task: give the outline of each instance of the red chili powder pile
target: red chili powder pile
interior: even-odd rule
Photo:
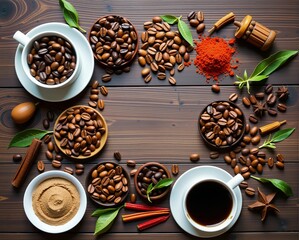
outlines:
[[[197,68],[197,72],[205,76],[208,80],[212,78],[216,81],[218,81],[218,76],[222,74],[227,75],[234,76],[234,73],[232,69],[239,67],[236,65],[232,65],[232,57],[236,50],[233,46],[235,39],[232,39],[227,42],[223,39],[218,37],[210,38],[212,37],[199,37],[200,41],[196,43],[196,47],[195,47],[197,55],[194,61],[194,63]],[[235,61],[238,62],[238,60]]]

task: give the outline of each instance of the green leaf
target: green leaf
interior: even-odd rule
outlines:
[[[185,40],[192,46],[194,46],[192,34],[188,26],[183,20],[179,19],[178,22],[178,28],[180,33]]]
[[[247,81],[250,82],[258,82],[268,78],[270,76],[264,75],[257,75],[259,76],[254,76],[248,79]]]
[[[248,76],[247,71],[245,69],[244,74],[243,76],[245,80],[246,78],[247,80]]]
[[[150,184],[147,189],[146,192],[148,201],[151,202],[150,195],[151,191],[152,193],[153,187],[153,183],[150,183]]]
[[[69,26],[79,29],[80,31],[84,33],[86,32],[79,24],[79,18],[77,10],[76,10],[72,4],[65,0],[59,0],[59,3],[63,11],[65,21],[67,22]]]
[[[99,235],[104,233],[108,231],[112,225],[114,221],[117,216],[119,211],[123,206],[121,206],[117,208],[116,207],[114,211],[109,211],[99,216],[98,220],[97,218],[94,234],[95,235]]]
[[[9,148],[12,147],[28,147],[31,143],[34,138],[41,139],[46,135],[49,134],[53,133],[53,131],[49,131],[37,129],[27,129],[16,134],[13,138],[9,144]]]
[[[290,58],[297,54],[299,52],[297,51],[290,50],[286,50],[284,51],[280,51],[276,53],[261,61],[256,67],[250,77],[256,76],[261,74],[265,75],[269,75],[272,73],[282,65]]]
[[[173,179],[169,178],[164,178],[166,179],[161,179],[154,187],[155,189],[159,189],[161,188],[170,186],[173,182]]]
[[[176,23],[178,22],[178,18],[172,15],[162,15],[161,17],[163,20],[164,21],[171,25]]]
[[[280,130],[276,132],[275,133],[272,138],[272,142],[274,142],[274,143],[282,141],[289,137],[295,130],[295,128],[289,128],[281,130]]]
[[[92,213],[92,215],[90,216],[94,217],[98,217],[109,212],[111,212],[116,210],[119,208],[103,208],[105,209],[100,208],[96,210]]]
[[[282,191],[287,197],[293,196],[293,192],[291,187],[284,181],[279,179],[265,178],[261,178],[253,176],[251,176],[252,178],[257,180],[263,183],[270,183],[278,189]]]

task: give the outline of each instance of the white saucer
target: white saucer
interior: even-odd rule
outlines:
[[[175,183],[172,189],[170,197],[170,206],[171,212],[175,220],[180,227],[188,233],[194,236],[206,238],[215,237],[220,235],[229,230],[234,224],[237,220],[241,212],[242,206],[242,197],[241,192],[239,187],[237,187],[233,190],[235,191],[238,203],[236,215],[235,219],[224,229],[220,231],[213,233],[209,233],[203,232],[193,227],[188,221],[185,216],[183,209],[183,198],[186,191],[191,185],[201,179],[206,179],[207,177],[211,177],[225,181],[229,181],[232,177],[229,173],[225,171],[220,168],[212,166],[198,166],[200,167],[195,167],[187,171],[178,178]]]
[[[65,24],[61,23],[51,22],[53,23],[48,23],[37,26],[26,34],[31,37],[42,31],[59,31],[64,33],[67,37],[71,38],[74,43],[79,49],[78,54],[81,60],[82,66],[81,71],[78,77],[73,84],[59,89],[45,89],[41,88],[30,81],[23,70],[21,63],[21,55],[23,47],[19,44],[16,51],[15,58],[15,69],[19,80],[25,89],[31,94],[39,99],[51,102],[58,102],[68,100],[76,96],[86,87],[90,80],[94,70],[94,59],[92,50],[85,36],[76,29],[72,28]]]

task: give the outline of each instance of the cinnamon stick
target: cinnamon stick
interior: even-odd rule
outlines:
[[[20,188],[23,183],[33,163],[39,152],[39,151],[42,141],[38,139],[33,139],[31,144],[27,150],[24,158],[20,164],[20,165],[12,181],[12,185],[16,188]]]

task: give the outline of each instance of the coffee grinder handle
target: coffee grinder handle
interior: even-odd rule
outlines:
[[[21,45],[25,46],[30,42],[30,38],[26,35],[20,31],[17,31],[13,36],[14,39],[18,41]]]
[[[243,180],[244,182],[244,178],[243,177],[240,173],[238,174],[234,177],[228,182],[227,183],[228,186],[232,189],[233,189],[239,185]]]

